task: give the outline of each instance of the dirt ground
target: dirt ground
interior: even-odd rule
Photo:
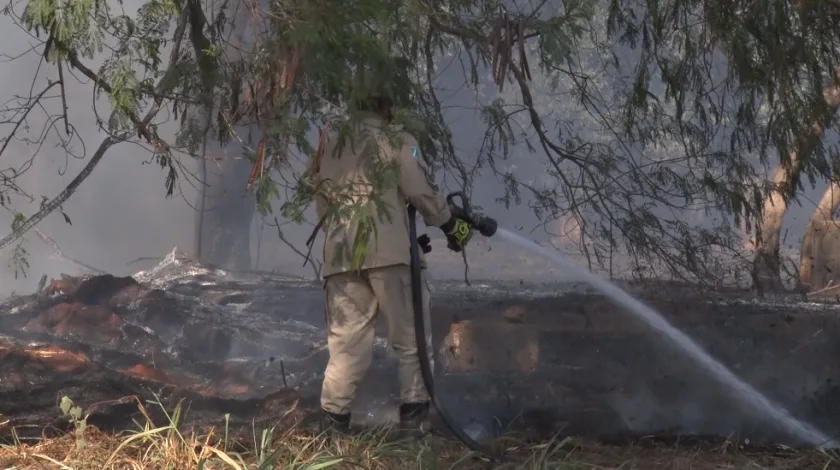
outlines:
[[[674,440],[665,441],[655,438],[651,438],[621,445],[600,443],[589,441],[569,443],[573,449],[569,454],[569,459],[588,465],[592,468],[609,469],[672,470],[763,469],[795,470],[840,468],[840,461],[835,453],[810,450],[802,451],[783,447],[751,446],[719,439],[687,439],[681,442]]]

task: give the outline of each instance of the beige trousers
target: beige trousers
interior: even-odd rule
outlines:
[[[340,414],[349,413],[357,388],[371,364],[375,333],[375,322],[378,309],[385,315],[388,327],[388,342],[395,352],[398,360],[398,373],[401,401],[406,404],[427,401],[429,397],[423,382],[419,363],[414,324],[410,269],[407,265],[395,265],[356,272],[339,273],[327,277],[325,283],[325,298],[328,332],[328,348],[330,357],[326,369],[322,388],[321,405],[325,411]],[[424,276],[423,283],[423,298],[428,349],[431,353],[431,338],[429,324],[430,292]]]

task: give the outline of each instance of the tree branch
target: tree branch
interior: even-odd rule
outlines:
[[[104,139],[92,157],[81,171],[65,188],[61,193],[46,204],[11,233],[0,240],[0,251],[9,246],[67,201],[90,175],[110,147],[125,140],[129,136],[125,133],[119,137],[109,136]],[[159,83],[158,88],[162,88],[162,84],[167,83],[170,75],[173,73],[180,54],[180,47],[186,24],[186,10],[183,10],[175,34],[174,45],[170,55],[168,70]],[[141,122],[136,115],[129,114],[139,133],[148,139],[150,143],[155,144],[155,140],[146,127],[159,112],[162,98],[158,98]],[[71,53],[68,58],[73,66],[93,80],[108,93],[112,88],[86,67]]]
[[[54,86],[61,82],[50,82],[38,95],[34,97],[21,117],[15,124],[12,130],[0,148],[0,155],[2,155],[12,140],[12,137],[15,135],[22,124],[26,119],[29,113],[39,102],[44,95]]]
[[[306,260],[307,263],[312,267],[316,277],[316,279],[320,278],[321,268],[322,267],[320,263],[316,265],[313,259],[305,254],[294,246],[291,242],[287,240],[283,233],[279,222],[275,216],[274,220],[275,224],[274,225],[277,229],[279,239],[285,244],[289,247],[297,254]]]
[[[124,139],[119,139],[109,136],[104,139],[97,150],[92,157],[81,171],[60,194],[46,204],[36,213],[27,220],[11,233],[0,240],[0,251],[12,244],[28,231],[38,224],[51,213],[58,208],[72,196],[78,188],[81,183],[87,179],[110,147]]]

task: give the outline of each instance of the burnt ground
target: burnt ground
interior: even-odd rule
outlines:
[[[311,424],[326,358],[321,284],[280,278],[245,279],[171,260],[132,279],[104,276],[55,280],[41,293],[9,299],[0,306],[0,421],[8,421],[0,433],[35,436],[66,431],[69,425],[58,409],[61,397],[69,397],[89,415],[88,423],[105,431],[136,428],[139,399],[149,411],[161,413],[153,400],[170,409],[182,401],[188,408],[187,423],[200,426],[225,425],[251,436],[254,427],[270,427],[277,422]],[[439,392],[459,424],[481,441],[507,431],[532,439],[577,434],[606,444],[580,446],[592,458],[627,459],[627,448],[653,459],[685,446],[662,440],[715,434],[771,447],[734,447],[739,453],[755,451],[768,458],[764,468],[811,468],[788,463],[803,457],[773,445],[804,446],[803,439],[699,368],[653,330],[603,298],[577,286],[475,283],[472,287],[454,283],[435,283],[433,320]],[[818,427],[829,437],[839,435],[840,326],[835,305],[805,304],[782,299],[775,303],[758,303],[733,293],[710,296],[673,285],[641,293],[673,322],[736,373],[799,418]],[[359,396],[354,418],[361,423],[392,421],[396,416],[394,361],[384,339],[377,338],[374,363]],[[719,453],[722,443],[704,438],[689,445],[702,455]]]

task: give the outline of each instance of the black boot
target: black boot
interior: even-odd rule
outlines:
[[[342,414],[337,414],[322,410],[322,416],[320,426],[320,432],[345,434],[349,434],[351,429],[350,426],[351,417],[350,413]]]
[[[428,401],[419,403],[405,403],[400,406],[399,413],[400,422],[399,425],[400,430],[415,435],[422,435],[431,431],[432,426],[429,418],[430,404]]]

